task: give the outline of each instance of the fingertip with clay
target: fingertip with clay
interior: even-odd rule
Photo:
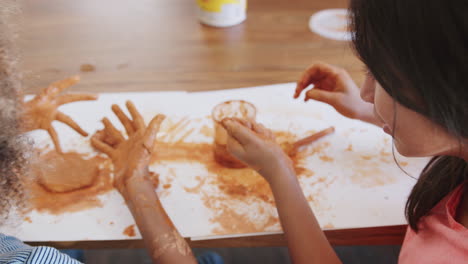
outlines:
[[[161,125],[164,120],[165,120],[166,116],[162,114],[158,114],[151,120],[147,128],[144,136],[145,138],[145,144],[149,146],[150,144],[151,146],[156,139],[156,136],[159,131]]]
[[[235,117],[233,118],[232,119],[232,120],[247,128],[252,130],[254,126],[255,122],[252,122],[246,119],[244,119]]]
[[[302,79],[297,82],[295,91],[294,95],[294,99],[295,99],[299,98],[302,92],[306,87],[304,84],[304,80],[301,78]]]
[[[96,147],[96,140],[98,141],[105,142],[105,133],[104,129],[100,129],[102,130],[98,130],[91,136],[90,140],[91,146],[95,148],[95,149],[99,149],[97,148]]]
[[[111,158],[113,158],[113,148],[107,144],[102,141],[102,140],[98,138],[97,133],[91,139],[91,145],[97,150],[107,155]]]
[[[229,134],[239,126],[244,126],[248,128],[250,128],[249,122],[242,120],[243,119],[228,117],[230,118],[225,118],[221,121],[221,125],[226,129]]]
[[[233,118],[223,118],[225,119],[221,120],[221,124],[223,127],[224,128],[228,131],[230,131],[234,125],[235,120],[234,122]]]
[[[296,99],[298,99],[300,95],[300,93],[295,93],[293,98]]]
[[[148,126],[149,127],[152,129],[156,129],[158,130],[163,121],[166,119],[166,116],[162,114],[158,114],[151,120]]]
[[[296,99],[300,96],[301,91],[300,90],[300,82],[298,82],[296,86],[295,92],[294,93],[293,98]]]
[[[132,101],[128,100],[125,103],[126,106],[130,114],[131,115],[133,116],[140,115],[140,114],[135,105]]]
[[[161,123],[161,122],[165,120],[166,116],[167,115],[162,114],[158,114],[156,117],[157,122]]]
[[[159,114],[154,117],[153,118],[147,126],[143,136],[143,146],[148,152],[150,155],[153,151],[153,150],[160,127],[166,116],[162,114]]]
[[[97,94],[85,94],[81,95],[83,96],[82,100],[85,101],[94,101],[99,99],[99,95]]]

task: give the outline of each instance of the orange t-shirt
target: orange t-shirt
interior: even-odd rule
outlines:
[[[468,263],[468,229],[455,220],[455,216],[463,193],[468,186],[468,181],[459,186],[433,208],[427,216],[423,217],[418,225],[419,229],[417,234],[409,227],[400,253],[399,260],[399,264],[430,263],[449,263],[453,264],[462,263]]]

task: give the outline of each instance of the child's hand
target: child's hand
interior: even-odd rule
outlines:
[[[280,146],[276,143],[272,132],[261,125],[256,123],[251,123],[231,118],[227,118],[222,121],[222,123],[229,135],[227,143],[227,149],[231,154],[257,171],[270,183],[278,173],[276,173],[284,169],[292,169],[292,162]]]
[[[103,121],[105,128],[97,132],[92,136],[91,141],[92,146],[98,150],[108,155],[112,160],[114,167],[114,186],[122,193],[124,193],[127,180],[133,177],[149,177],[150,173],[148,168],[156,140],[156,136],[159,130],[161,124],[165,117],[164,115],[158,115],[153,118],[147,127],[145,124],[142,117],[131,101],[127,101],[126,105],[131,115],[132,120],[122,111],[118,105],[113,105],[112,109],[121,122],[124,126],[129,139],[125,139],[121,132],[115,128],[107,118],[104,118]]]
[[[312,99],[326,103],[332,106],[341,114],[349,118],[365,120],[370,117],[367,116],[372,114],[372,108],[371,104],[364,102],[360,96],[360,90],[345,70],[334,66],[323,63],[315,63],[310,66],[303,74],[297,85],[294,98],[298,98],[303,90],[305,90],[310,84],[314,84],[314,88],[306,92],[305,101]]]
[[[43,129],[48,132],[56,148],[57,152],[61,152],[60,144],[57,133],[52,125],[52,121],[59,121],[69,126],[83,136],[89,135],[70,117],[59,111],[58,108],[62,105],[73,102],[89,100],[96,100],[98,96],[91,94],[59,94],[65,89],[77,83],[79,80],[79,76],[74,76],[63,80],[52,83],[31,100],[24,103],[23,107],[22,122],[22,127],[25,132],[37,129]]]

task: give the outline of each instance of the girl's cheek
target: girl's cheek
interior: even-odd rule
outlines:
[[[360,91],[360,95],[363,100],[369,103],[374,103],[375,93],[375,89],[376,83],[374,79],[370,76],[368,75],[366,78],[364,83]]]
[[[394,126],[393,121],[396,104],[394,103],[394,99],[389,96],[383,88],[378,85],[377,84],[374,95],[374,100],[375,108],[377,113],[384,122],[392,127]]]

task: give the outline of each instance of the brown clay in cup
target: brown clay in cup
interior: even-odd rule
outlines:
[[[227,132],[221,124],[221,121],[226,118],[236,118],[243,119],[250,122],[255,122],[256,114],[256,109],[254,105],[248,102],[241,100],[234,100],[221,103],[214,107],[212,111],[212,118],[214,122],[215,133],[214,140],[214,157],[217,163],[225,167],[232,168],[243,168],[247,167],[245,164],[230,154],[226,148],[228,136]]]

